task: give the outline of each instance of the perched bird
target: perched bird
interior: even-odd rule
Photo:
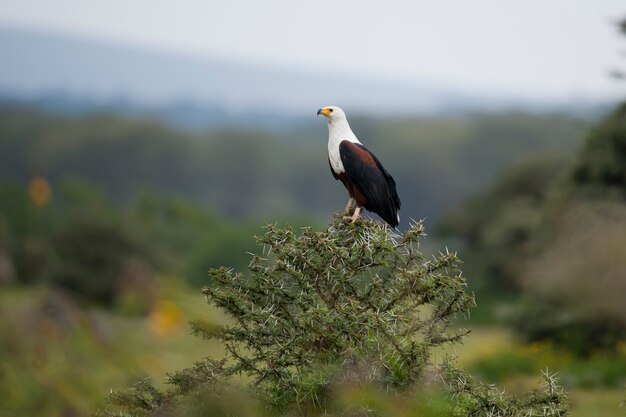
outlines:
[[[343,219],[353,222],[359,217],[362,207],[377,214],[391,226],[396,227],[400,223],[399,212],[401,203],[396,190],[396,183],[375,155],[362,145],[350,128],[345,113],[341,108],[334,106],[328,106],[318,110],[317,115],[322,115],[326,117],[329,131],[328,155],[331,171],[335,179],[341,181],[349,193],[349,198],[345,211],[348,215]],[[354,207],[354,213],[350,213]]]

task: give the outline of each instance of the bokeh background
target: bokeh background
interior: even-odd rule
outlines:
[[[0,416],[89,416],[101,406],[110,389],[122,389],[144,376],[163,382],[165,374],[221,349],[189,335],[188,319],[225,319],[205,304],[199,289],[210,283],[206,271],[221,264],[243,271],[266,222],[324,228],[333,212],[345,207],[345,191],[330,175],[326,158],[327,125],[314,114],[323,105],[343,106],[359,139],[377,154],[397,180],[403,219],[424,219],[430,236],[423,248],[426,252],[446,246],[459,252],[478,306],[467,325],[474,331],[456,351],[460,361],[487,383],[499,383],[515,393],[533,386],[540,369],[556,370],[573,399],[573,416],[618,416],[626,393],[626,117],[625,92],[626,8],[620,0],[523,2],[479,1],[343,1],[287,2],[278,0],[215,2],[2,0],[0,4]]]

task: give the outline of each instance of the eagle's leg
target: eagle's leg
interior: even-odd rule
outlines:
[[[356,202],[356,200],[354,198],[350,197],[347,204],[345,209],[345,213],[349,214],[351,211],[353,207],[353,206]]]
[[[354,223],[358,218],[360,214],[361,208],[358,204],[352,216],[344,216],[343,219],[346,220],[351,221],[349,222]]]

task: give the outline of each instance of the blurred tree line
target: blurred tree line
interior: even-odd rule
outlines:
[[[488,189],[446,215],[439,226],[442,234],[460,237],[467,246],[468,267],[475,279],[474,286],[482,297],[497,305],[503,295],[523,296],[514,311],[509,311],[508,320],[527,341],[547,340],[578,354],[588,356],[599,350],[621,351],[626,337],[626,309],[622,297],[626,290],[626,102],[622,102],[589,132],[581,148],[573,158],[536,158],[512,169]],[[621,34],[626,36],[626,18],[617,25]]]
[[[460,236],[467,246],[468,268],[476,279],[474,283],[480,298],[495,299],[507,293],[521,299],[509,320],[527,340],[548,340],[580,354],[588,355],[599,349],[618,350],[626,337],[626,311],[622,296],[626,291],[626,103],[622,103],[593,129],[573,159],[551,158],[536,159],[512,169],[485,192],[473,197],[465,204],[449,213],[440,224],[442,234]]]
[[[117,287],[118,278],[133,271],[146,279],[157,271],[175,271],[196,284],[204,282],[206,268],[219,264],[240,267],[248,263],[249,237],[257,231],[249,219],[287,219],[294,214],[326,216],[343,200],[343,189],[331,180],[325,160],[326,130],[319,123],[273,132],[242,130],[194,134],[175,130],[157,121],[104,115],[76,118],[50,115],[31,108],[7,105],[0,109],[0,249],[0,275],[26,282],[51,282],[107,305],[115,302],[118,293],[131,290]],[[487,282],[498,294],[525,291],[516,275],[523,255],[508,256],[532,250],[536,228],[543,228],[543,209],[556,181],[581,141],[588,122],[561,115],[540,116],[516,113],[423,119],[353,120],[355,132],[392,167],[402,195],[404,218],[427,218],[427,222],[436,222],[442,212],[500,175],[498,186],[446,217],[440,229],[447,235],[460,234],[471,249],[468,276],[481,277],[471,283],[477,288]],[[595,181],[599,174],[581,165],[576,172],[577,181]],[[526,164],[507,173],[505,168],[521,160]],[[27,183],[26,178],[42,178],[45,184]],[[46,186],[53,195],[47,203]]]
[[[238,268],[248,263],[249,237],[257,231],[251,220],[273,221],[277,218],[300,225],[307,216],[327,217],[344,200],[343,189],[331,179],[326,162],[326,130],[322,122],[280,130],[273,133],[251,130],[210,132],[205,134],[182,132],[150,119],[129,119],[113,115],[99,115],[79,118],[47,114],[31,107],[4,105],[0,110],[0,279],[29,283],[45,282],[64,287],[107,306],[115,303],[119,293],[131,292],[123,298],[133,300],[132,288],[119,288],[120,277],[137,275],[135,288],[157,272],[170,271],[186,276],[192,284],[205,283],[207,267],[222,264]],[[481,186],[514,161],[539,153],[570,153],[579,142],[587,122],[565,116],[548,117],[514,113],[496,115],[474,115],[434,119],[354,120],[354,130],[392,167],[402,195],[404,218],[426,218],[435,222],[443,209]]]
[[[114,204],[98,185],[88,181],[68,178],[59,182],[58,186],[50,187],[44,177],[35,177],[28,187],[18,183],[0,183],[0,282],[28,284],[43,283],[65,289],[88,301],[107,306],[131,300],[141,303],[133,307],[146,312],[157,288],[156,272],[179,274],[196,286],[207,283],[206,272],[209,267],[224,263],[233,267],[245,266],[248,261],[246,251],[250,249],[249,236],[257,232],[257,226],[251,223],[230,221],[197,204],[179,197],[166,197],[146,190],[122,206]]]
[[[217,213],[238,218],[291,216],[295,214],[326,219],[344,198],[344,190],[331,179],[326,161],[327,132],[323,120],[312,120],[310,124],[269,131],[247,129],[214,131],[203,134],[184,132],[150,119],[129,119],[112,115],[101,115],[77,118],[47,114],[28,107],[4,105],[0,110],[0,179],[20,181],[42,173],[54,187],[66,176],[85,178],[97,184],[116,202],[129,200],[146,187],[162,193],[187,197],[213,208]],[[403,204],[403,218],[427,219],[428,223],[436,221],[444,210],[481,189],[508,166],[538,153],[571,154],[580,143],[589,122],[564,115],[534,115],[517,113],[486,115],[445,116],[431,119],[402,119],[368,120],[356,118],[351,122],[356,134],[388,165],[397,181]]]

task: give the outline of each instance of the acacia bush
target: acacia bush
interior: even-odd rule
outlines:
[[[144,380],[128,391],[112,393],[108,415],[186,415],[181,405],[205,391],[219,392],[242,381],[268,412],[313,415],[320,413],[343,413],[333,402],[339,387],[351,384],[374,387],[392,393],[417,389],[443,377],[455,414],[511,415],[515,411],[529,415],[561,415],[565,414],[564,395],[551,381],[545,394],[537,393],[523,400],[511,398],[492,388],[479,384],[449,361],[440,367],[433,363],[432,354],[438,348],[461,340],[469,331],[450,327],[451,320],[474,306],[474,297],[466,292],[466,282],[458,267],[460,260],[448,250],[428,259],[421,253],[418,244],[425,233],[422,223],[414,223],[405,233],[397,234],[378,222],[366,220],[347,225],[338,215],[327,230],[319,231],[304,227],[299,234],[289,227],[268,226],[265,234],[256,239],[264,250],[252,257],[247,276],[222,267],[209,271],[214,283],[203,290],[209,302],[227,313],[230,318],[227,324],[217,324],[201,320],[192,323],[193,332],[201,337],[220,340],[226,351],[225,358],[206,358],[191,367],[168,375],[169,390],[161,390]]]

